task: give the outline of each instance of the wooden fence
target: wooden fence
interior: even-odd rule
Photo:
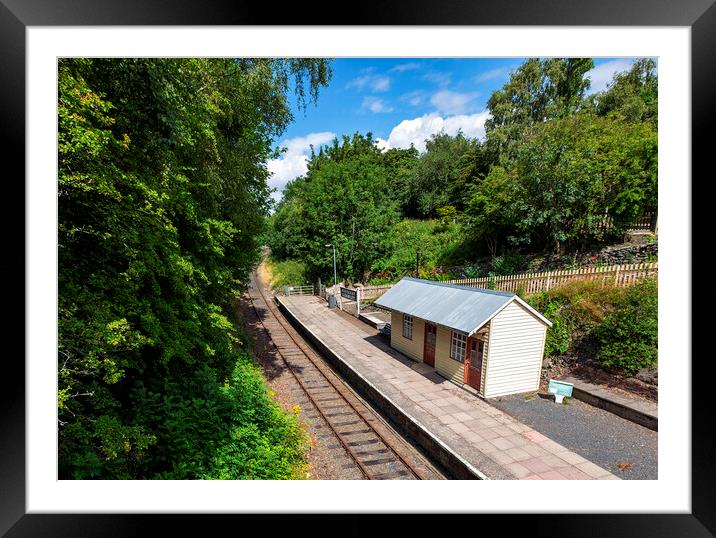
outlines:
[[[596,281],[605,284],[610,284],[620,287],[632,284],[644,278],[658,276],[658,262],[648,262],[650,263],[628,264],[534,273],[515,274],[511,275],[450,280],[443,282],[471,287],[476,287],[507,291],[515,293],[519,291],[527,295],[549,290],[567,283],[580,280]],[[385,293],[391,286],[363,287],[363,298],[369,298],[373,299]]]
[[[645,214],[641,217],[637,219],[629,226],[628,231],[649,230],[647,231],[655,232],[657,229],[657,214],[654,212],[650,212]]]
[[[638,231],[645,230],[653,232],[657,231],[658,219],[657,221],[658,214],[655,212],[647,212],[637,218],[627,227],[626,231]],[[605,230],[609,230],[614,226],[613,219],[609,216],[605,216],[596,223],[596,227]]]
[[[657,275],[658,271],[658,262],[606,266],[535,273],[531,273],[469,279],[448,280],[449,283],[475,287],[480,287],[513,292],[521,290],[527,295],[549,290],[567,283],[579,280],[597,281],[604,284],[612,284],[619,287],[630,285],[644,278]]]

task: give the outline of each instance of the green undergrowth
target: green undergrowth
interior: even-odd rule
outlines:
[[[439,219],[429,220],[404,219],[396,225],[391,232],[389,256],[376,260],[371,267],[373,277],[368,283],[378,285],[397,281],[406,274],[414,273],[416,266],[416,252],[419,252],[420,277],[438,279],[433,272],[437,266],[452,262],[462,242],[462,233],[459,224]]]
[[[627,288],[618,309],[608,315],[598,329],[597,334],[600,344],[598,358],[604,364],[622,369],[629,373],[634,373],[645,367],[656,365],[658,358],[658,289],[656,279],[649,279]]]
[[[238,347],[235,368],[222,379],[216,371],[208,367],[200,368],[193,378],[169,382],[163,391],[152,390],[140,385],[133,391],[134,410],[138,422],[149,430],[159,432],[157,442],[150,455],[154,461],[166,461],[169,469],[151,477],[157,479],[297,479],[305,476],[307,435],[300,423],[297,414],[285,412],[273,398],[259,367],[254,364],[248,349]],[[248,338],[241,333],[240,342],[247,342]]]
[[[302,261],[293,259],[281,260],[277,260],[270,258],[265,262],[270,275],[270,286],[273,290],[284,286],[295,285],[303,285],[307,283],[306,270],[306,265]]]
[[[585,352],[598,359],[603,365],[617,369],[628,375],[632,375],[642,368],[656,365],[658,356],[657,325],[657,284],[655,279],[647,279],[626,288],[621,288],[582,280],[530,296],[526,300],[554,324],[548,329],[545,347],[545,356],[577,355]]]

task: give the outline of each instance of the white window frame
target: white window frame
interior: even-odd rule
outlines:
[[[451,339],[450,354],[450,358],[464,364],[467,350],[467,335],[460,333],[456,331],[452,331]]]
[[[413,317],[407,314],[403,314],[403,329],[402,334],[404,338],[411,340],[413,339]]]

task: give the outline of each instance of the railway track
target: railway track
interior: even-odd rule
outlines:
[[[331,448],[348,456],[364,479],[446,479],[443,475],[428,462],[417,449],[410,445],[397,433],[340,379],[337,375],[303,339],[292,325],[283,317],[274,301],[266,292],[254,272],[248,294],[254,311],[261,325],[268,334],[284,364],[311,403],[307,418],[323,422],[339,442]]]

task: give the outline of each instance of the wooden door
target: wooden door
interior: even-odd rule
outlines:
[[[464,382],[475,389],[480,390],[481,375],[485,345],[484,341],[476,337],[468,337],[467,349],[464,372]]]
[[[437,329],[435,325],[430,324],[426,322],[425,325],[424,350],[423,357],[424,362],[429,365],[435,367],[435,362],[436,334]]]

